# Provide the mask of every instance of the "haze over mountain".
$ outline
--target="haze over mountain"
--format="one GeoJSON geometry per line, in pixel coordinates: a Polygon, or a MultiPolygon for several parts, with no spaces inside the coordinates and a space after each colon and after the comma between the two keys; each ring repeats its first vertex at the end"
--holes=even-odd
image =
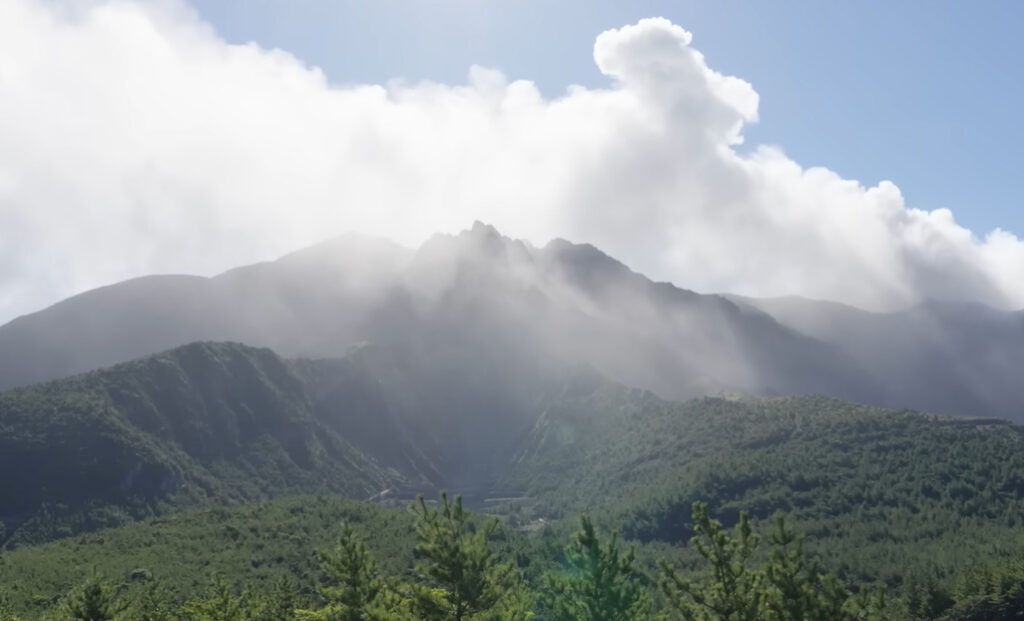
{"type": "MultiPolygon", "coordinates": [[[[484,58],[464,58],[465,80],[410,82],[385,74],[359,85],[349,73],[329,75],[305,58],[246,37],[234,44],[180,0],[64,3],[44,0],[3,0],[0,11],[0,322],[96,285],[152,273],[211,273],[304,246],[336,232],[357,230],[417,245],[437,231],[452,233],[478,218],[537,245],[558,236],[591,242],[646,274],[702,291],[768,296],[795,294],[888,310],[930,299],[979,301],[1000,308],[1024,307],[1024,246],[1008,214],[982,230],[970,230],[943,200],[920,204],[920,194],[894,171],[829,170],[826,153],[787,153],[786,135],[765,145],[747,128],[801,98],[762,101],[755,84],[725,69],[741,66],[701,52],[702,36],[664,18],[637,19],[650,8],[631,7],[629,22],[595,20],[615,29],[591,33],[593,46],[577,38],[567,50],[540,56],[556,65],[562,57],[593,58],[589,85],[571,78],[542,93],[529,67],[510,73],[474,65],[484,58]]],[[[967,157],[973,167],[998,171],[1017,155],[998,156],[988,147],[967,157]],[[998,165],[975,166],[991,156],[998,165]]],[[[834,152],[886,153],[892,144],[831,141],[834,152]]],[[[1014,99],[997,85],[1015,80],[1005,73],[983,82],[993,89],[984,111],[1014,99]]],[[[345,56],[346,71],[376,56],[376,38],[359,54],[345,56]]],[[[966,115],[955,127],[979,124],[979,114],[966,115]]],[[[288,10],[288,23],[308,8],[288,10]]],[[[965,96],[954,107],[980,102],[965,96]]],[[[869,126],[879,115],[862,111],[869,126]]],[[[1012,174],[996,176],[1003,188],[1012,174]]]]}
{"type": "Polygon", "coordinates": [[[755,299],[730,296],[737,303],[769,313],[782,324],[830,345],[848,354],[868,370],[876,381],[894,387],[897,401],[890,404],[925,410],[964,414],[994,415],[1024,421],[1024,391],[1019,380],[1019,370],[1024,368],[1024,311],[1004,312],[975,303],[927,302],[901,312],[875,313],[840,304],[796,298],[755,299]]]}
{"type": "Polygon", "coordinates": [[[74,374],[200,340],[236,341],[269,348],[288,356],[338,356],[362,342],[432,356],[441,362],[485,357],[527,361],[541,372],[549,365],[589,365],[612,380],[653,391],[668,399],[731,391],[760,394],[825,394],[869,404],[971,415],[1019,418],[1024,389],[1014,378],[1024,351],[1023,315],[972,305],[930,304],[899,313],[875,314],[840,305],[796,300],[760,300],[697,294],[666,283],[653,282],[592,246],[556,240],[540,248],[507,237],[481,223],[457,236],[437,235],[413,251],[379,239],[349,235],[264,263],[235,269],[216,277],[152,276],[90,291],[0,327],[0,387],[12,387],[74,374]]]}
{"type": "Polygon", "coordinates": [[[336,356],[362,342],[440,353],[445,357],[499,356],[527,358],[542,366],[549,361],[590,364],[610,378],[675,398],[724,389],[759,392],[824,392],[850,398],[880,389],[867,385],[866,374],[840,352],[782,326],[763,313],[746,311],[724,297],[699,295],[664,283],[653,283],[593,247],[557,240],[540,249],[502,236],[491,227],[481,224],[457,236],[437,235],[413,253],[381,240],[347,236],[285,257],[278,261],[236,269],[215,278],[161,276],[139,279],[88,292],[0,327],[0,387],[26,384],[89,370],[199,340],[228,340],[269,347],[285,355],[336,356]]]}

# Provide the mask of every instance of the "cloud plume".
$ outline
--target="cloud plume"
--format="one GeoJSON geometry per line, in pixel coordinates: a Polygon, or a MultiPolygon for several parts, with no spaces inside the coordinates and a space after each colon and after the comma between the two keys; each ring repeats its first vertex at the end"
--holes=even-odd
{"type": "Polygon", "coordinates": [[[758,96],[751,84],[710,69],[685,30],[663,19],[650,19],[597,36],[593,57],[610,84],[597,90],[571,85],[561,97],[547,99],[528,81],[509,82],[500,71],[472,66],[466,85],[388,83],[384,85],[337,85],[287,52],[226,43],[184,4],[129,2],[50,3],[39,0],[0,0],[0,322],[91,287],[152,272],[214,273],[238,264],[266,259],[348,230],[383,235],[412,246],[434,232],[453,232],[479,218],[510,235],[542,243],[555,236],[593,243],[648,275],[701,291],[724,291],[763,296],[797,294],[875,308],[895,308],[927,298],[966,299],[1003,307],[1024,307],[1024,242],[1000,229],[981,237],[958,225],[949,211],[910,209],[893,182],[867,188],[824,168],[803,168],[774,146],[739,150],[745,124],[757,121],[758,96]]]}

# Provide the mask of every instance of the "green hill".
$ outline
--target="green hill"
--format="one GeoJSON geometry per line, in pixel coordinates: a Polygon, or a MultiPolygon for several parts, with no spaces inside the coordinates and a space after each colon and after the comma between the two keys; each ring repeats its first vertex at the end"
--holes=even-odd
{"type": "Polygon", "coordinates": [[[342,437],[337,427],[315,417],[302,380],[293,366],[268,351],[224,344],[197,344],[82,376],[0,394],[0,471],[20,474],[0,478],[0,518],[13,542],[38,541],[118,523],[175,507],[244,502],[286,493],[324,491],[364,498],[401,480],[401,476],[380,466],[342,437]]]}
{"type": "Polygon", "coordinates": [[[5,524],[8,544],[44,541],[180,508],[246,502],[295,493],[333,493],[364,500],[383,491],[409,500],[419,491],[434,496],[439,488],[484,489],[504,470],[517,441],[527,433],[548,395],[564,394],[567,375],[524,361],[497,360],[458,352],[421,352],[363,346],[342,359],[288,361],[267,350],[235,344],[197,343],[96,372],[0,394],[0,472],[19,472],[19,477],[0,477],[0,523],[5,524]]]}

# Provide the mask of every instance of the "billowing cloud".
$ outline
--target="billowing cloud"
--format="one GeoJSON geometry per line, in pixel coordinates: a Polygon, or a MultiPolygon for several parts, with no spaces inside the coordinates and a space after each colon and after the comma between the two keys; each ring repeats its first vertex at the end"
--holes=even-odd
{"type": "Polygon", "coordinates": [[[479,219],[539,244],[554,236],[593,243],[649,275],[702,291],[728,291],[756,295],[798,294],[876,308],[897,307],[928,297],[969,299],[1005,307],[1024,307],[1024,242],[998,229],[981,239],[956,223],[950,211],[910,209],[892,182],[866,188],[824,168],[803,168],[775,147],[737,151],[745,125],[757,120],[758,96],[748,82],[713,71],[691,43],[691,34],[663,19],[651,19],[597,36],[593,57],[610,84],[602,90],[571,86],[562,97],[547,99],[528,81],[510,82],[498,71],[473,66],[466,85],[435,84],[339,85],[284,51],[226,43],[187,7],[173,2],[50,3],[39,0],[0,0],[0,321],[97,285],[151,272],[209,273],[280,254],[344,231],[359,230],[415,245],[432,233],[456,231],[479,219]]]}

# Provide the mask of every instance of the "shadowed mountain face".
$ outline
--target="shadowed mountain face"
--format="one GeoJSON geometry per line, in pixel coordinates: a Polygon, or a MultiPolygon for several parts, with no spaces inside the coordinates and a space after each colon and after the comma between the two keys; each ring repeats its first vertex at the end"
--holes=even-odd
{"type": "Polygon", "coordinates": [[[527,361],[541,374],[547,365],[588,364],[611,379],[674,398],[726,391],[781,393],[819,392],[854,399],[877,395],[882,389],[843,352],[781,325],[766,314],[718,296],[700,295],[642,277],[593,247],[556,240],[541,249],[503,237],[492,228],[481,224],[457,236],[435,236],[414,252],[377,239],[348,236],[286,256],[278,261],[239,268],[213,278],[156,275],[87,292],[0,327],[0,388],[18,386],[86,371],[199,340],[227,340],[268,347],[288,356],[337,356],[363,341],[413,352],[431,352],[440,366],[468,356],[527,361]]]}
{"type": "Polygon", "coordinates": [[[528,437],[546,403],[595,390],[603,381],[587,369],[548,370],[543,375],[523,361],[477,356],[438,358],[434,352],[364,346],[341,359],[285,360],[271,351],[228,343],[197,343],[75,377],[0,393],[0,472],[20,474],[0,478],[0,521],[19,541],[44,540],[79,530],[87,530],[174,507],[253,500],[289,493],[338,493],[363,500],[386,489],[408,495],[448,488],[469,491],[487,488],[503,473],[521,441],[528,437]]]}

